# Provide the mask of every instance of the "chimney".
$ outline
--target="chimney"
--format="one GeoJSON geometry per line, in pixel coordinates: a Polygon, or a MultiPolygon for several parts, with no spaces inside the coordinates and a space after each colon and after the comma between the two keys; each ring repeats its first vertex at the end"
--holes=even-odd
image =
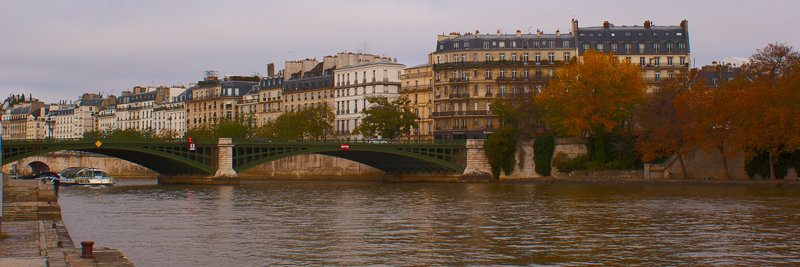
{"type": "Polygon", "coordinates": [[[542,35],[540,34],[542,33],[541,30],[537,29],[537,37],[542,35]]]}
{"type": "Polygon", "coordinates": [[[608,21],[604,21],[603,26],[604,29],[609,29],[610,23],[608,21]]]}
{"type": "Polygon", "coordinates": [[[498,28],[497,33],[497,37],[500,37],[501,33],[500,35],[500,31],[498,28]]]}
{"type": "Polygon", "coordinates": [[[687,20],[683,20],[682,22],[681,20],[680,26],[683,31],[686,32],[688,27],[688,22],[687,20]]]}
{"type": "Polygon", "coordinates": [[[269,63],[267,66],[267,73],[268,77],[273,77],[274,75],[274,71],[275,71],[274,67],[274,63],[269,63]]]}
{"type": "Polygon", "coordinates": [[[556,36],[559,37],[560,37],[560,30],[557,30],[556,32],[556,36]]]}
{"type": "Polygon", "coordinates": [[[518,38],[522,37],[520,36],[522,35],[520,30],[517,30],[516,33],[516,37],[518,38]]]}
{"type": "Polygon", "coordinates": [[[646,29],[650,29],[651,27],[651,22],[648,20],[647,19],[644,23],[644,28],[646,29]]]}
{"type": "Polygon", "coordinates": [[[480,35],[478,30],[476,30],[475,33],[476,38],[480,38],[480,35]]]}
{"type": "Polygon", "coordinates": [[[574,19],[572,19],[571,23],[572,29],[572,33],[575,35],[577,35],[579,29],[578,28],[578,20],[574,19]]]}

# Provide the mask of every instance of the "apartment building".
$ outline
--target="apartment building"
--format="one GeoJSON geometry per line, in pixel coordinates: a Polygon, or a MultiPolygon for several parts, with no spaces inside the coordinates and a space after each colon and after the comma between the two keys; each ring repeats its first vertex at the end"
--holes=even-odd
{"type": "Polygon", "coordinates": [[[433,109],[434,139],[463,139],[484,138],[494,131],[499,125],[498,117],[490,112],[489,106],[492,101],[499,98],[521,97],[535,92],[547,84],[557,68],[577,57],[576,40],[572,34],[561,34],[559,30],[552,34],[546,34],[541,31],[523,34],[519,29],[515,34],[506,34],[499,31],[495,34],[483,35],[479,32],[462,34],[456,33],[438,36],[436,51],[429,56],[433,66],[434,79],[433,90],[433,109]]]}
{"type": "Polygon", "coordinates": [[[185,117],[187,129],[208,125],[212,125],[224,119],[235,119],[239,114],[236,105],[241,101],[243,96],[256,89],[259,79],[258,77],[233,76],[227,77],[222,80],[218,79],[215,72],[210,72],[203,81],[199,82],[197,86],[187,89],[186,102],[186,115],[185,117]]]}
{"type": "Polygon", "coordinates": [[[412,130],[412,135],[407,139],[416,140],[433,140],[433,121],[432,116],[433,98],[432,94],[433,90],[433,70],[431,64],[425,64],[406,68],[401,79],[400,95],[410,101],[413,112],[418,116],[417,127],[412,130]]]}
{"type": "Polygon", "coordinates": [[[351,65],[338,68],[334,71],[335,81],[335,103],[334,108],[336,115],[334,126],[337,137],[344,139],[361,139],[365,137],[352,134],[352,130],[357,127],[363,115],[362,111],[370,105],[365,97],[382,96],[391,99],[399,97],[401,78],[405,65],[394,62],[371,62],[355,65],[351,65]]]}
{"type": "Polygon", "coordinates": [[[643,26],[616,26],[605,20],[602,26],[586,27],[579,27],[578,21],[573,19],[572,25],[573,32],[577,32],[578,52],[581,56],[588,50],[594,50],[606,53],[612,53],[620,59],[638,65],[642,70],[642,78],[652,86],[664,78],[674,77],[678,72],[688,71],[690,60],[690,49],[689,42],[688,21],[682,20],[679,25],[657,26],[651,21],[644,21],[643,26]]]}
{"type": "Polygon", "coordinates": [[[256,120],[258,125],[262,126],[273,120],[275,120],[281,113],[283,101],[282,100],[283,85],[284,79],[282,71],[276,75],[272,75],[273,72],[269,71],[268,70],[269,76],[262,78],[259,84],[258,95],[258,106],[256,113],[256,120]]]}
{"type": "Polygon", "coordinates": [[[37,101],[32,102],[24,102],[11,106],[2,113],[2,126],[3,130],[2,135],[2,140],[22,140],[40,138],[44,138],[44,116],[46,111],[44,108],[44,103],[37,101]]]}

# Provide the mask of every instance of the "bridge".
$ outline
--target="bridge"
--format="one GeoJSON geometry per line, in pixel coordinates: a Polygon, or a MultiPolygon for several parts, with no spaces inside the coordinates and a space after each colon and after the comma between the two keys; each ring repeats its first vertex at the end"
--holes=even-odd
{"type": "Polygon", "coordinates": [[[122,159],[147,167],[163,176],[182,177],[204,177],[210,180],[223,180],[237,177],[239,173],[264,163],[288,157],[306,154],[322,154],[350,160],[370,166],[390,174],[463,174],[468,167],[468,155],[483,155],[482,146],[471,146],[473,150],[480,149],[479,153],[467,153],[468,147],[464,141],[404,141],[377,143],[358,141],[329,140],[325,141],[298,141],[256,140],[221,138],[215,140],[196,140],[190,149],[190,143],[182,139],[127,140],[123,139],[2,141],[2,161],[6,163],[45,153],[66,150],[92,152],[122,159]]]}

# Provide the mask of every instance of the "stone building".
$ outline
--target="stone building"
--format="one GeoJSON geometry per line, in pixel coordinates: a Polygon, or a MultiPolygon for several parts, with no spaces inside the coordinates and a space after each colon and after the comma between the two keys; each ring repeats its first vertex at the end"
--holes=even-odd
{"type": "Polygon", "coordinates": [[[415,140],[433,140],[433,127],[432,110],[433,104],[432,100],[433,84],[433,73],[431,64],[425,64],[412,67],[409,67],[404,70],[404,74],[401,80],[400,95],[404,97],[410,101],[413,111],[419,118],[417,122],[418,127],[414,129],[408,139],[415,140]]]}
{"type": "Polygon", "coordinates": [[[258,77],[234,76],[230,76],[221,81],[219,80],[214,72],[210,72],[203,81],[199,82],[197,86],[187,89],[186,106],[186,128],[189,129],[206,125],[212,125],[224,119],[234,119],[239,115],[236,106],[243,99],[241,98],[257,87],[258,83],[258,77]]]}
{"type": "Polygon", "coordinates": [[[174,87],[172,88],[158,88],[162,91],[161,94],[157,94],[156,103],[153,112],[153,129],[157,134],[165,136],[178,137],[183,135],[186,131],[186,112],[185,107],[186,89],[182,87],[174,87]]]}
{"type": "Polygon", "coordinates": [[[85,132],[89,132],[95,130],[95,118],[96,114],[100,109],[104,100],[100,95],[87,93],[82,95],[77,102],[67,104],[65,101],[61,104],[50,105],[45,128],[48,136],[57,139],[63,139],[82,138],[85,132]]]}
{"type": "MultiPolygon", "coordinates": [[[[261,79],[258,91],[258,106],[256,113],[256,121],[259,126],[262,126],[275,119],[281,114],[283,100],[282,102],[283,85],[284,79],[282,72],[280,72],[276,75],[270,75],[261,79]]],[[[273,72],[267,72],[271,74],[273,72]]]]}
{"type": "Polygon", "coordinates": [[[367,102],[366,97],[381,96],[391,99],[399,97],[399,91],[402,73],[405,65],[393,62],[371,62],[355,65],[351,65],[338,68],[334,71],[335,79],[335,104],[334,109],[336,114],[336,118],[334,124],[335,131],[338,137],[344,139],[362,139],[363,136],[351,134],[358,125],[362,116],[362,111],[371,104],[367,102]]]}
{"type": "Polygon", "coordinates": [[[616,26],[607,21],[601,26],[579,28],[577,20],[572,20],[572,30],[577,33],[578,51],[581,56],[588,50],[594,50],[606,53],[612,53],[622,60],[638,65],[642,70],[643,79],[651,85],[658,82],[664,78],[674,77],[678,72],[688,71],[690,60],[690,49],[689,42],[688,21],[684,20],[677,26],[657,26],[651,21],[645,21],[642,26],[616,26]]]}
{"type": "Polygon", "coordinates": [[[436,51],[430,55],[433,66],[434,79],[433,90],[433,116],[434,129],[433,134],[435,139],[465,139],[484,138],[499,126],[498,117],[490,112],[489,105],[494,99],[526,96],[545,86],[558,67],[578,56],[575,46],[576,39],[570,34],[562,34],[558,31],[552,34],[545,34],[540,31],[524,34],[519,30],[514,34],[501,33],[498,29],[496,34],[483,35],[478,32],[465,34],[455,33],[438,36],[436,51]]]}
{"type": "Polygon", "coordinates": [[[2,126],[3,130],[2,135],[2,140],[24,140],[29,139],[44,138],[45,134],[44,129],[45,123],[44,116],[46,111],[44,103],[37,101],[25,102],[11,106],[4,111],[2,115],[2,126]]]}

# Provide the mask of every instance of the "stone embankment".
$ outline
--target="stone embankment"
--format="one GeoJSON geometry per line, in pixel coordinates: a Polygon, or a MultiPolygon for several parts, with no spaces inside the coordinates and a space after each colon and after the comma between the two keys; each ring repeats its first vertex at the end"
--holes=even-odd
{"type": "Polygon", "coordinates": [[[2,223],[0,227],[0,266],[134,266],[121,252],[115,249],[101,248],[92,250],[92,257],[85,257],[81,248],[75,246],[61,218],[61,210],[51,184],[44,185],[34,180],[10,180],[7,175],[3,180],[2,223]]]}

